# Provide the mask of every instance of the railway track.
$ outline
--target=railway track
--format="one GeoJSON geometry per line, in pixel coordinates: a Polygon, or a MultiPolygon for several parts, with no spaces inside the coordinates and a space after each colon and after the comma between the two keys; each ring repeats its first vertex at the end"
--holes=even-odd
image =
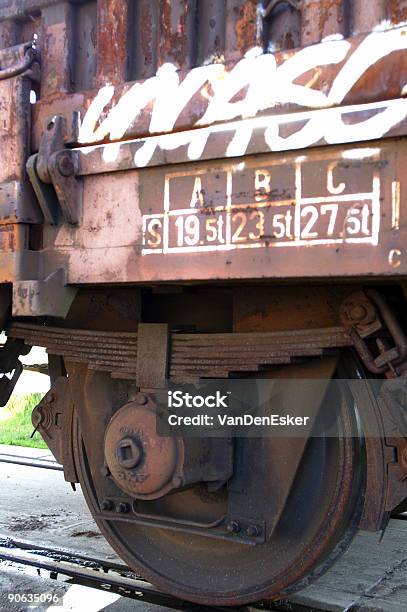
{"type": "MultiPolygon", "coordinates": [[[[205,609],[164,593],[130,571],[125,564],[107,561],[100,552],[85,554],[75,552],[59,546],[59,542],[50,547],[37,544],[37,538],[30,536],[33,541],[28,541],[12,534],[5,535],[0,534],[0,571],[7,574],[8,568],[15,568],[21,574],[38,574],[38,581],[46,583],[51,578],[59,588],[67,589],[72,585],[79,585],[118,595],[135,601],[164,606],[169,609],[190,610],[205,609]]],[[[345,569],[338,567],[338,573],[332,572],[332,576],[323,580],[322,584],[314,586],[311,592],[306,590],[292,596],[289,601],[280,601],[264,606],[255,606],[224,608],[207,608],[214,610],[239,610],[243,612],[261,610],[299,611],[314,610],[345,610],[347,604],[342,606],[342,600],[339,591],[356,590],[350,583],[347,588],[341,578],[345,569]],[[337,585],[339,590],[332,595],[331,599],[327,599],[327,595],[337,585]]],[[[364,602],[367,596],[371,602],[376,601],[376,583],[385,585],[390,579],[388,569],[392,567],[399,567],[401,561],[389,557],[376,577],[374,590],[371,594],[370,580],[352,596],[347,596],[346,601],[359,602],[361,595],[364,602]]],[[[358,553],[353,562],[358,567],[370,567],[368,561],[373,550],[369,545],[365,546],[367,539],[362,538],[358,547],[358,553]]],[[[395,537],[398,542],[404,533],[406,514],[401,514],[393,517],[391,522],[396,533],[395,537]]],[[[386,603],[389,610],[400,610],[400,603],[397,599],[393,601],[398,589],[394,587],[395,594],[386,603]]],[[[32,467],[38,467],[39,460],[26,457],[19,457],[32,467]]],[[[17,458],[12,456],[12,450],[7,453],[0,453],[0,461],[5,457],[9,463],[17,458]]],[[[389,543],[383,551],[383,556],[387,555],[392,547],[389,543]]]]}
{"type": "Polygon", "coordinates": [[[35,568],[40,577],[81,585],[115,593],[121,596],[152,604],[164,606],[170,609],[196,611],[205,609],[218,611],[237,610],[243,612],[255,610],[272,610],[276,608],[260,606],[250,608],[246,606],[231,608],[196,605],[168,595],[133,573],[124,564],[114,563],[98,558],[72,552],[62,548],[46,547],[23,540],[11,538],[0,534],[0,562],[19,568],[35,568]]]}
{"type": "Polygon", "coordinates": [[[6,463],[25,466],[58,471],[63,471],[63,466],[53,460],[45,459],[33,459],[32,457],[19,455],[10,453],[0,453],[0,463],[6,463]]]}

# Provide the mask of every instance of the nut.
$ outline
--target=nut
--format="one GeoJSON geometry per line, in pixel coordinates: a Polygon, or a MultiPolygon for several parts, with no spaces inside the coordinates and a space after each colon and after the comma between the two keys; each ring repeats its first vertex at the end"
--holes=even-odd
{"type": "Polygon", "coordinates": [[[240,524],[236,521],[231,520],[226,526],[226,530],[231,533],[236,533],[240,532],[240,524]]]}
{"type": "Polygon", "coordinates": [[[129,504],[128,504],[124,502],[121,502],[117,504],[115,509],[117,513],[125,513],[129,512],[129,504]]]}
{"type": "Polygon", "coordinates": [[[363,305],[359,304],[360,305],[355,305],[350,308],[348,312],[350,319],[357,322],[357,321],[361,321],[365,318],[367,314],[367,310],[363,305]]]}
{"type": "Polygon", "coordinates": [[[113,506],[113,502],[112,501],[108,499],[105,499],[101,502],[100,507],[102,511],[108,511],[112,510],[113,506]]]}
{"type": "Polygon", "coordinates": [[[256,525],[249,525],[246,530],[246,535],[249,537],[258,537],[260,534],[260,530],[258,526],[256,525]]]}

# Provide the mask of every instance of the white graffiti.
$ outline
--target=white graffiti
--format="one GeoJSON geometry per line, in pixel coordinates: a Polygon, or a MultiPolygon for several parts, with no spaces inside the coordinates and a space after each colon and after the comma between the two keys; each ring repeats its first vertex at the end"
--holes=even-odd
{"type": "MultiPolygon", "coordinates": [[[[175,65],[164,64],[154,77],[133,85],[103,117],[104,110],[112,101],[115,91],[111,84],[101,88],[87,110],[80,127],[79,142],[89,144],[107,139],[116,140],[122,139],[131,125],[145,112],[151,113],[149,128],[150,137],[143,140],[134,157],[134,165],[141,168],[150,162],[157,148],[173,150],[186,145],[188,158],[193,161],[201,157],[210,136],[220,131],[233,133],[225,151],[225,156],[236,156],[245,154],[256,129],[263,129],[265,144],[271,150],[285,150],[310,146],[323,140],[328,143],[347,142],[380,138],[407,116],[407,100],[402,98],[383,102],[347,107],[346,113],[363,111],[360,121],[348,123],[344,119],[344,109],[340,107],[349,92],[369,68],[393,52],[407,49],[407,28],[403,26],[384,32],[374,32],[365,37],[354,50],[348,40],[330,40],[301,49],[278,66],[274,54],[262,54],[258,48],[252,50],[229,71],[221,63],[191,69],[181,81],[175,65]],[[199,97],[202,104],[202,115],[195,123],[193,130],[172,132],[182,112],[199,97]],[[311,87],[326,66],[339,66],[330,86],[324,85],[320,91],[311,87]],[[288,104],[300,106],[299,112],[258,116],[262,112],[288,104]],[[286,134],[281,134],[281,125],[297,124],[286,134]],[[306,85],[300,85],[296,81],[308,73],[311,75],[306,85]],[[240,91],[245,91],[244,98],[236,100],[240,91]]],[[[103,149],[105,162],[115,161],[120,151],[120,143],[113,143],[103,149]]],[[[407,84],[400,88],[400,96],[407,94],[407,84]]]]}

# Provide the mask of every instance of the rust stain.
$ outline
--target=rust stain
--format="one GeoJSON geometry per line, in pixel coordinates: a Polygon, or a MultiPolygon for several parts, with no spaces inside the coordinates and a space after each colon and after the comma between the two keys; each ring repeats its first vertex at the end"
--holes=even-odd
{"type": "Polygon", "coordinates": [[[255,45],[257,36],[257,2],[254,0],[249,0],[239,7],[235,6],[233,10],[234,11],[236,20],[235,25],[236,47],[239,52],[244,53],[253,46],[255,45]]]}
{"type": "Polygon", "coordinates": [[[120,0],[102,0],[98,5],[98,17],[97,50],[98,61],[97,78],[98,82],[105,82],[108,80],[113,83],[117,83],[126,80],[127,64],[127,41],[128,19],[128,6],[120,0]]]}
{"type": "Polygon", "coordinates": [[[142,26],[140,29],[140,40],[144,66],[147,68],[151,65],[153,61],[152,44],[152,24],[153,22],[150,7],[147,3],[141,3],[141,22],[142,26]]]}
{"type": "Polygon", "coordinates": [[[393,24],[397,24],[403,22],[407,20],[407,0],[388,0],[388,7],[389,17],[393,24]]]}
{"type": "Polygon", "coordinates": [[[179,67],[184,67],[188,66],[188,46],[187,25],[189,9],[189,4],[181,1],[173,2],[169,0],[161,0],[161,29],[160,52],[161,62],[171,60],[179,67]]]}
{"type": "Polygon", "coordinates": [[[335,34],[341,34],[346,35],[347,23],[345,16],[344,6],[345,0],[304,0],[301,11],[302,21],[302,42],[306,45],[318,42],[324,37],[335,34]]]}
{"type": "Polygon", "coordinates": [[[343,9],[343,0],[331,0],[318,3],[320,6],[319,10],[320,12],[319,23],[320,31],[322,36],[330,34],[332,29],[335,29],[335,26],[341,24],[344,18],[343,9]]]}

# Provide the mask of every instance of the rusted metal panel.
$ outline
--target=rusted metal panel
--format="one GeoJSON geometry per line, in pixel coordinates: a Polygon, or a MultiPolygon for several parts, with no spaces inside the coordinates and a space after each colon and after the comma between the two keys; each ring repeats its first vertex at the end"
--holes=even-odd
{"type": "Polygon", "coordinates": [[[233,331],[238,332],[249,332],[299,330],[306,329],[311,331],[323,327],[334,327],[340,325],[339,310],[340,305],[344,298],[352,292],[352,288],[344,284],[340,286],[309,286],[281,287],[277,290],[273,287],[257,287],[254,295],[245,288],[241,288],[233,291],[233,331]]]}
{"type": "MultiPolygon", "coordinates": [[[[197,68],[180,76],[180,83],[173,69],[166,70],[157,77],[140,83],[112,87],[73,96],[61,96],[51,100],[38,101],[34,116],[34,147],[38,147],[40,137],[48,117],[52,114],[67,114],[74,109],[81,112],[82,126],[77,139],[82,143],[91,143],[106,139],[115,140],[150,134],[184,130],[233,119],[269,116],[319,108],[372,103],[400,97],[406,82],[407,64],[407,44],[406,27],[345,40],[328,41],[303,50],[254,56],[226,69],[220,64],[197,68]],[[207,94],[211,88],[215,95],[207,94]]],[[[397,112],[391,113],[395,125],[401,113],[404,118],[401,101],[397,106],[397,112]]],[[[363,131],[354,131],[355,140],[364,140],[363,131]]],[[[311,130],[309,124],[301,133],[318,133],[318,129],[311,130]]],[[[297,115],[299,124],[308,120],[306,116],[297,115]]],[[[367,107],[370,113],[374,112],[374,107],[367,107]]],[[[318,121],[320,128],[324,126],[324,122],[318,121]]],[[[362,106],[354,111],[364,111],[362,106]]],[[[384,136],[384,129],[377,137],[384,136]]],[[[309,146],[309,141],[301,146],[309,146]]]]}
{"type": "Polygon", "coordinates": [[[115,84],[126,81],[128,72],[128,44],[129,22],[129,0],[102,0],[97,3],[97,63],[96,84],[100,86],[107,82],[115,84]]]}
{"type": "MultiPolygon", "coordinates": [[[[231,158],[273,151],[300,150],[304,147],[341,143],[344,139],[348,142],[373,141],[383,136],[388,137],[406,134],[407,120],[403,119],[388,131],[383,133],[387,126],[382,120],[383,113],[366,111],[364,108],[342,107],[338,109],[327,109],[323,111],[315,111],[300,116],[303,122],[290,118],[276,116],[274,121],[267,118],[258,122],[238,124],[233,123],[206,129],[186,131],[175,137],[169,134],[156,138],[145,138],[93,148],[75,149],[79,157],[79,174],[83,176],[121,170],[185,163],[186,159],[203,161],[222,158],[226,156],[231,158]],[[322,133],[325,125],[328,133],[322,133]],[[280,133],[289,135],[283,138],[280,133]]],[[[405,100],[396,100],[391,103],[379,103],[377,110],[388,109],[391,119],[398,117],[392,110],[398,106],[404,115],[405,100]]]]}
{"type": "Polygon", "coordinates": [[[41,33],[40,37],[42,66],[41,73],[41,96],[46,97],[57,92],[67,92],[72,91],[73,85],[73,21],[74,17],[72,5],[68,2],[62,2],[59,4],[46,7],[42,10],[41,29],[41,33]]]}
{"type": "MultiPolygon", "coordinates": [[[[25,162],[29,154],[30,128],[30,106],[29,99],[31,87],[31,80],[26,76],[17,76],[0,81],[0,111],[1,115],[0,130],[0,137],[2,145],[2,150],[8,152],[3,157],[3,162],[0,169],[0,224],[9,224],[15,222],[38,223],[42,218],[32,192],[31,187],[25,173],[25,162]]],[[[12,70],[14,66],[22,65],[27,55],[30,51],[30,45],[18,45],[0,52],[0,59],[2,70],[12,70]]]]}
{"type": "Polygon", "coordinates": [[[303,0],[301,3],[302,27],[302,36],[301,45],[308,45],[316,43],[329,36],[339,35],[346,36],[348,32],[348,18],[349,12],[346,11],[346,0],[303,0]]]}
{"type": "Polygon", "coordinates": [[[65,286],[65,272],[63,268],[58,268],[41,279],[41,267],[42,261],[40,255],[37,260],[37,268],[30,276],[20,275],[13,280],[13,309],[12,313],[15,317],[19,316],[26,317],[45,316],[66,317],[77,292],[76,288],[65,286]]]}
{"type": "Polygon", "coordinates": [[[352,8],[351,19],[351,27],[353,34],[365,33],[378,26],[386,19],[387,13],[387,0],[371,0],[370,2],[366,2],[363,0],[353,0],[351,8],[352,8]]]}
{"type": "MultiPolygon", "coordinates": [[[[23,20],[33,14],[37,13],[47,7],[57,5],[61,3],[61,0],[0,0],[0,20],[16,19],[23,20]]],[[[79,5],[87,2],[89,0],[71,0],[71,3],[79,5]]]]}
{"type": "Polygon", "coordinates": [[[21,28],[20,24],[12,20],[0,22],[0,48],[2,49],[14,46],[20,42],[20,38],[21,28]]]}
{"type": "MultiPolygon", "coordinates": [[[[97,4],[95,0],[91,0],[75,8],[75,46],[74,69],[74,85],[75,91],[82,91],[93,87],[96,73],[96,49],[97,27],[97,4]]],[[[51,112],[48,116],[55,113],[51,112]]]]}
{"type": "Polygon", "coordinates": [[[28,248],[28,228],[26,224],[0,224],[0,252],[11,252],[20,251],[28,248]]]}
{"type": "MultiPolygon", "coordinates": [[[[168,62],[172,63],[176,68],[185,70],[193,67],[195,62],[196,28],[195,0],[160,0],[159,4],[160,26],[160,35],[158,45],[158,66],[168,62]]],[[[143,21],[140,27],[145,28],[143,21]]],[[[149,35],[146,32],[144,36],[149,35]]]]}
{"type": "Polygon", "coordinates": [[[38,273],[38,266],[39,264],[38,253],[23,251],[18,251],[14,252],[10,251],[3,251],[0,256],[0,283],[12,283],[19,278],[35,278],[38,273]]]}
{"type": "Polygon", "coordinates": [[[132,3],[131,18],[131,26],[132,34],[131,39],[132,47],[130,73],[131,80],[144,79],[153,76],[156,72],[158,65],[158,60],[157,56],[158,50],[159,22],[159,0],[139,0],[135,3],[132,3]]]}
{"type": "MultiPolygon", "coordinates": [[[[63,40],[57,49],[65,70],[53,85],[47,75],[53,68],[45,49],[55,40],[43,41],[46,67],[43,80],[46,96],[34,106],[34,149],[49,116],[56,113],[70,115],[73,110],[81,111],[80,132],[70,134],[70,143],[82,145],[140,137],[119,146],[81,149],[79,174],[84,185],[84,210],[80,228],[58,228],[55,245],[53,229],[46,230],[44,245],[63,251],[70,261],[69,279],[83,279],[89,275],[99,282],[108,279],[188,279],[189,267],[181,271],[183,244],[180,252],[166,251],[166,262],[157,266],[164,258],[142,254],[142,220],[147,226],[155,215],[167,215],[157,207],[163,206],[166,176],[196,172],[192,166],[129,173],[125,171],[142,168],[305,148],[311,146],[372,140],[406,133],[407,107],[403,94],[407,76],[406,27],[343,39],[351,25],[362,22],[357,3],[352,3],[352,11],[344,15],[344,1],[301,2],[303,43],[329,37],[324,43],[298,50],[258,55],[260,48],[243,60],[240,54],[265,44],[262,14],[255,2],[188,3],[137,3],[132,13],[120,11],[118,0],[105,0],[99,7],[96,21],[96,2],[49,4],[42,16],[45,31],[52,26],[52,14],[61,16],[66,28],[75,10],[75,47],[74,76],[76,93],[67,94],[57,90],[72,86],[67,82],[70,53],[63,40]],[[147,56],[132,69],[137,76],[164,62],[168,65],[152,79],[124,84],[127,72],[126,50],[130,44],[147,56]],[[94,256],[114,248],[117,257],[78,272],[86,250],[94,256]],[[149,12],[143,41],[137,31],[133,41],[128,39],[130,19],[137,19],[141,29],[144,9],[149,12]],[[129,210],[129,184],[139,208],[129,210]],[[216,63],[185,71],[192,62],[205,63],[208,59],[216,63]],[[121,203],[114,212],[106,193],[121,203]],[[94,49],[97,37],[99,47],[97,74],[94,49]],[[120,245],[112,232],[112,227],[120,228],[120,245]],[[94,75],[101,89],[82,91],[94,85],[94,75]],[[85,251],[74,253],[73,244],[81,244],[85,251]],[[112,43],[118,44],[117,52],[112,52],[112,43]],[[145,194],[155,190],[151,201],[145,194]]],[[[236,249],[231,238],[225,249],[215,240],[216,250],[205,249],[213,278],[249,278],[241,243],[236,249]],[[231,264],[223,261],[227,250],[234,251],[231,264]]],[[[201,166],[194,179],[197,186],[209,167],[220,177],[199,193],[196,201],[206,206],[206,189],[219,188],[213,199],[219,208],[223,197],[231,198],[236,178],[250,175],[251,170],[238,170],[241,164],[252,167],[246,159],[235,164],[219,163],[201,166]]],[[[282,46],[290,46],[285,37],[298,15],[295,2],[273,3],[270,37],[282,46]]],[[[262,254],[255,275],[268,277],[266,252],[273,251],[273,259],[286,249],[271,249],[274,234],[266,231],[261,246],[250,245],[246,250],[262,254]]],[[[400,272],[397,245],[381,264],[381,270],[400,272]]],[[[347,274],[352,274],[340,248],[331,261],[347,274]]],[[[213,237],[225,220],[218,211],[211,220],[213,237]]],[[[377,1],[371,9],[371,22],[380,19],[383,7],[377,1]]],[[[391,201],[400,199],[398,178],[393,181],[391,201]]],[[[307,269],[314,265],[314,248],[306,248],[307,269]]],[[[168,245],[183,228],[169,229],[168,245]]],[[[242,237],[240,230],[231,226],[231,236],[242,237]]],[[[331,171],[331,189],[339,188],[343,181],[336,184],[331,171]]],[[[267,176],[257,175],[258,183],[267,184],[267,176]]],[[[24,16],[35,5],[24,3],[24,16]]],[[[197,277],[207,278],[207,272],[198,269],[197,277]]],[[[186,189],[197,190],[186,177],[186,189]]],[[[293,264],[289,277],[299,275],[293,264]]],[[[50,262],[45,264],[47,274],[53,272],[50,262]]],[[[294,155],[282,158],[293,164],[294,155]]],[[[372,149],[389,150],[372,143],[372,149]]],[[[363,261],[358,274],[366,273],[363,261]]],[[[355,243],[352,248],[357,252],[361,247],[355,243]]],[[[182,203],[182,211],[192,206],[182,203]]],[[[291,190],[292,177],[286,181],[291,190]]]]}
{"type": "Polygon", "coordinates": [[[388,17],[392,24],[405,23],[407,19],[407,0],[387,0],[388,4],[388,17]]]}
{"type": "Polygon", "coordinates": [[[406,212],[401,205],[401,198],[406,188],[403,167],[407,158],[407,144],[403,141],[374,142],[369,146],[327,148],[306,152],[259,156],[240,161],[195,164],[92,176],[84,180],[84,215],[78,228],[47,229],[46,236],[48,246],[69,257],[68,274],[70,283],[175,281],[262,278],[344,277],[379,275],[404,275],[407,270],[405,243],[406,212]],[[109,219],[107,226],[101,219],[109,219]]]}
{"type": "Polygon", "coordinates": [[[261,42],[259,29],[258,16],[258,4],[257,0],[226,0],[226,14],[225,57],[226,63],[234,63],[240,59],[250,50],[261,42]]]}
{"type": "Polygon", "coordinates": [[[224,61],[226,4],[224,0],[197,0],[197,19],[198,23],[197,38],[197,58],[196,63],[201,66],[215,62],[224,61]]]}

